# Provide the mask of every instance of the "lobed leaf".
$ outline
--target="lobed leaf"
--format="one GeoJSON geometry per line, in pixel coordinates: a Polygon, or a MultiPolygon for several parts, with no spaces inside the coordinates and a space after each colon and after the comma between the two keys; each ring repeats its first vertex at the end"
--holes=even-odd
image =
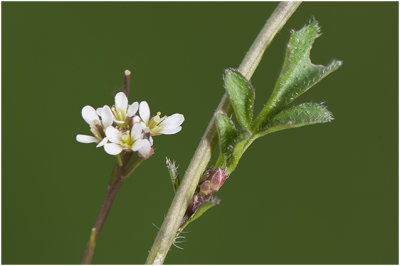
{"type": "Polygon", "coordinates": [[[255,94],[254,90],[250,82],[237,70],[231,68],[226,70],[225,69],[224,80],[224,86],[229,96],[237,119],[240,125],[245,129],[250,130],[253,117],[254,102],[255,94]]]}
{"type": "Polygon", "coordinates": [[[257,138],[258,137],[274,132],[286,129],[300,127],[313,124],[330,122],[333,118],[332,114],[326,107],[321,104],[313,103],[304,103],[282,111],[270,120],[264,129],[257,134],[257,138]]]}
{"type": "Polygon", "coordinates": [[[257,119],[257,127],[264,128],[268,122],[268,118],[277,113],[287,106],[291,102],[317,83],[322,79],[337,69],[342,65],[342,62],[334,59],[329,65],[325,66],[312,64],[310,57],[310,52],[313,42],[320,34],[320,29],[317,21],[313,20],[309,25],[307,25],[298,31],[292,31],[290,39],[288,44],[284,63],[281,72],[271,96],[257,119]]]}

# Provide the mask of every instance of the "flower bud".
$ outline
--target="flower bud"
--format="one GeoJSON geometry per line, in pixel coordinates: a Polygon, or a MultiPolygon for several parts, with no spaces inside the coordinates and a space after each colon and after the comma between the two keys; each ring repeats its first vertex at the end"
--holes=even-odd
{"type": "Polygon", "coordinates": [[[189,215],[189,217],[199,208],[203,201],[201,197],[198,196],[197,191],[193,196],[191,201],[188,207],[187,212],[189,215]]]}
{"type": "Polygon", "coordinates": [[[146,160],[150,158],[154,153],[154,149],[152,146],[151,149],[149,153],[145,157],[143,156],[139,153],[138,152],[138,156],[139,156],[141,160],[146,160]]]}
{"type": "Polygon", "coordinates": [[[225,170],[222,169],[222,168],[218,168],[213,171],[211,178],[211,188],[213,193],[215,193],[221,188],[224,183],[226,179],[226,175],[225,170]]]}
{"type": "Polygon", "coordinates": [[[208,180],[204,181],[200,186],[200,195],[205,196],[209,195],[212,191],[211,186],[211,182],[208,180]]]}
{"type": "Polygon", "coordinates": [[[199,182],[200,184],[206,180],[209,180],[210,177],[213,172],[213,169],[211,168],[209,168],[205,170],[199,182]]]}

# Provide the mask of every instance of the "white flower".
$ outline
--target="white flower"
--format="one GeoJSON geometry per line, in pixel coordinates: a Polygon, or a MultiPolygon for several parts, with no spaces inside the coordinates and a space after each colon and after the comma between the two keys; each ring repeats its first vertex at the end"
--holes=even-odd
{"type": "Polygon", "coordinates": [[[82,116],[85,121],[89,124],[91,132],[93,133],[93,136],[77,134],[76,139],[77,141],[83,143],[98,143],[97,147],[103,146],[107,142],[107,138],[105,136],[105,131],[108,127],[112,125],[113,121],[113,115],[111,109],[106,105],[102,108],[98,108],[96,113],[95,109],[91,106],[88,105],[82,108],[82,116]],[[100,121],[99,114],[101,118],[100,121]]]}
{"type": "Polygon", "coordinates": [[[106,133],[107,139],[112,143],[107,143],[103,146],[106,152],[111,155],[116,155],[120,153],[124,150],[138,151],[139,155],[143,158],[147,158],[151,155],[152,151],[151,145],[148,139],[143,139],[142,125],[138,123],[133,126],[132,130],[128,130],[123,132],[111,126],[106,129],[106,133]]]}
{"type": "Polygon", "coordinates": [[[180,126],[184,120],[184,115],[176,113],[168,117],[166,116],[160,118],[161,113],[159,111],[156,116],[155,116],[150,119],[150,109],[146,101],[141,101],[139,108],[139,114],[142,120],[145,125],[144,129],[145,133],[149,133],[153,136],[155,136],[163,134],[168,135],[177,133],[183,128],[180,126]]]}
{"type": "Polygon", "coordinates": [[[120,92],[116,94],[115,99],[115,104],[111,109],[114,116],[114,122],[117,124],[122,127],[127,123],[126,118],[129,117],[133,117],[136,113],[138,109],[138,102],[134,102],[134,103],[130,105],[128,104],[128,100],[124,92],[120,92]]]}
{"type": "Polygon", "coordinates": [[[144,160],[150,157],[154,153],[152,136],[164,134],[168,135],[177,133],[182,129],[181,125],[184,120],[184,115],[176,113],[170,116],[161,117],[159,111],[156,116],[150,117],[150,109],[146,101],[142,101],[139,106],[138,102],[128,105],[128,100],[124,92],[120,92],[115,95],[115,103],[111,108],[106,105],[96,110],[90,106],[85,106],[82,110],[82,115],[84,119],[89,125],[93,136],[85,135],[76,135],[76,141],[84,143],[97,143],[97,147],[104,146],[105,151],[111,155],[117,155],[123,152],[137,152],[139,156],[144,160]]]}

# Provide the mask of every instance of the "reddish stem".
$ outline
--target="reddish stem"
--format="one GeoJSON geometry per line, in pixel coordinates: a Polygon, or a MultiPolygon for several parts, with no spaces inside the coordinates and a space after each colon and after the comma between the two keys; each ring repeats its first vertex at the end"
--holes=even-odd
{"type": "Polygon", "coordinates": [[[92,232],[95,231],[94,241],[90,238],[86,246],[83,258],[80,264],[90,264],[92,260],[94,253],[96,245],[107,217],[109,213],[116,195],[125,179],[125,169],[132,155],[131,152],[124,155],[122,166],[118,166],[118,168],[115,179],[112,183],[108,188],[104,201],[97,218],[94,227],[92,228],[92,232]]]}

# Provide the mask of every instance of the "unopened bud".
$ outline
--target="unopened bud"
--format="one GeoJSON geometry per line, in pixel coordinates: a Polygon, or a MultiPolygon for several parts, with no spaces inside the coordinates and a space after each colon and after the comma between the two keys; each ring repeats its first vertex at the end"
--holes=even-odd
{"type": "Polygon", "coordinates": [[[208,180],[204,181],[200,186],[200,193],[202,196],[206,196],[210,194],[212,191],[211,186],[211,182],[208,180]]]}
{"type": "Polygon", "coordinates": [[[187,213],[189,214],[189,217],[197,210],[202,203],[202,201],[199,197],[197,193],[195,193],[192,198],[191,202],[188,207],[187,213]]]}
{"type": "Polygon", "coordinates": [[[149,159],[154,153],[154,149],[152,146],[151,149],[149,153],[148,153],[146,157],[144,157],[139,154],[138,154],[140,158],[140,159],[145,160],[149,159]]]}
{"type": "Polygon", "coordinates": [[[211,184],[212,192],[214,193],[218,191],[222,186],[224,183],[226,179],[226,175],[225,170],[222,169],[222,168],[218,168],[213,171],[211,178],[211,184]]]}
{"type": "Polygon", "coordinates": [[[205,170],[201,178],[200,179],[199,183],[201,183],[205,181],[205,180],[209,180],[209,179],[211,176],[213,172],[213,169],[211,168],[209,168],[205,170]]]}

